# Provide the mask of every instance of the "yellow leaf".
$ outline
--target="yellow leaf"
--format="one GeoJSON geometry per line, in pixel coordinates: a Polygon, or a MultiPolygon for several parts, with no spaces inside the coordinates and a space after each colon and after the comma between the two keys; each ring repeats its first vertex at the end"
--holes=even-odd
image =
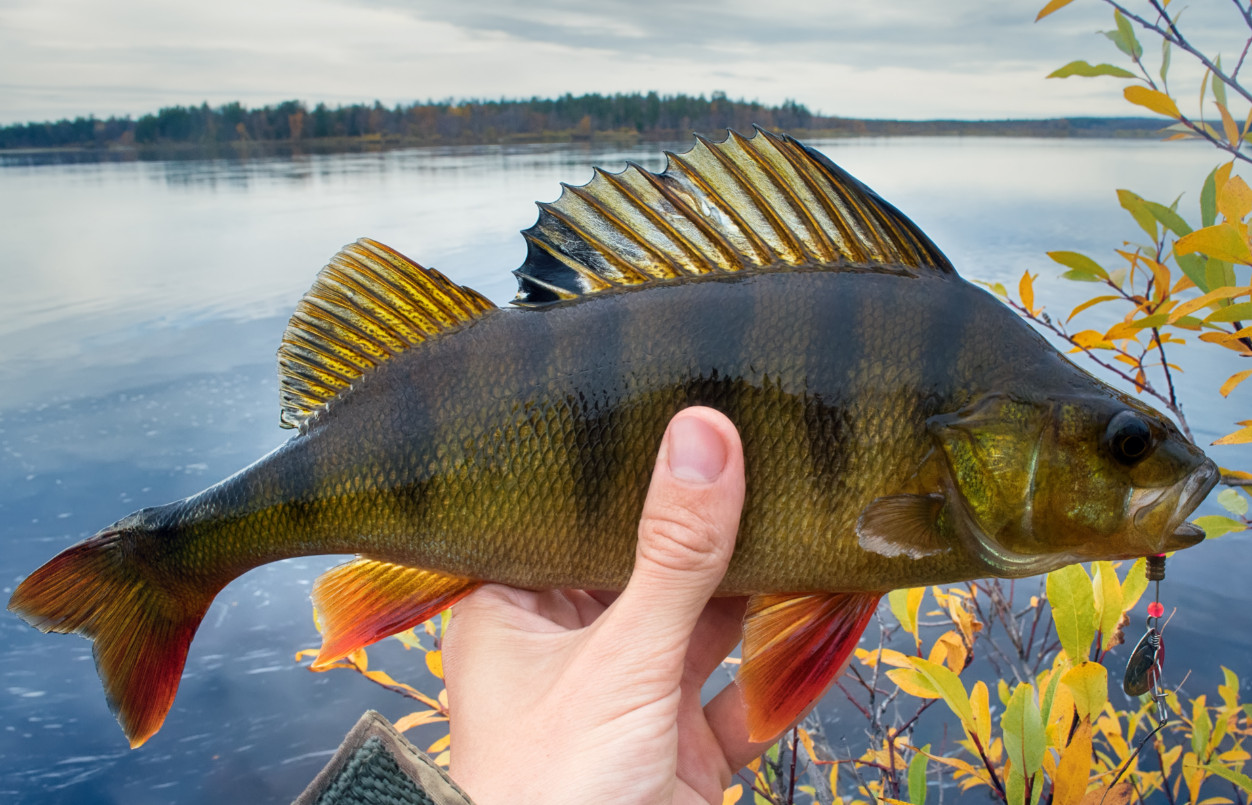
{"type": "Polygon", "coordinates": [[[1219,392],[1223,397],[1227,397],[1236,387],[1250,376],[1252,376],[1252,369],[1247,369],[1239,372],[1233,375],[1225,381],[1219,390],[1219,392]]]}
{"type": "Polygon", "coordinates": [[[1082,311],[1101,303],[1120,299],[1120,296],[1112,295],[1104,295],[1090,299],[1074,308],[1066,322],[1071,320],[1082,311]]]}
{"type": "Polygon", "coordinates": [[[1019,293],[1023,306],[1032,317],[1036,312],[1034,308],[1033,277],[1028,271],[1023,273],[1021,280],[1019,282],[1019,293]]]}
{"type": "Polygon", "coordinates": [[[1053,805],[1078,805],[1086,793],[1092,762],[1092,730],[1090,722],[1082,722],[1076,730],[1072,739],[1061,753],[1053,783],[1053,805]]]}
{"type": "Polygon", "coordinates": [[[1171,311],[1168,321],[1171,325],[1179,319],[1188,315],[1217,301],[1236,298],[1240,296],[1252,294],[1252,287],[1242,286],[1223,286],[1194,299],[1190,300],[1179,305],[1171,311]]]}
{"type": "Polygon", "coordinates": [[[1227,142],[1234,145],[1240,145],[1240,136],[1238,127],[1231,115],[1225,104],[1219,102],[1216,104],[1222,119],[1223,129],[1227,142]]]}
{"type": "Polygon", "coordinates": [[[1211,443],[1213,445],[1221,445],[1244,444],[1252,442],[1252,425],[1248,425],[1238,430],[1220,438],[1211,443]]]}
{"type": "Polygon", "coordinates": [[[1110,787],[1099,788],[1089,793],[1080,801],[1081,805],[1128,805],[1136,791],[1130,782],[1122,781],[1110,787]]]}
{"type": "Polygon", "coordinates": [[[948,631],[936,640],[928,658],[932,663],[943,664],[958,674],[964,669],[968,653],[965,644],[959,635],[954,631],[948,631]]]}
{"type": "Polygon", "coordinates": [[[415,727],[427,724],[448,721],[447,717],[435,710],[428,710],[411,713],[397,720],[394,724],[397,731],[404,732],[415,727]]]}
{"type": "Polygon", "coordinates": [[[1252,191],[1240,176],[1232,176],[1224,185],[1217,197],[1217,204],[1218,210],[1229,223],[1240,223],[1252,209],[1252,191]]]}
{"type": "Polygon", "coordinates": [[[989,691],[985,683],[980,680],[973,687],[969,696],[976,729],[976,734],[982,746],[987,747],[991,742],[991,717],[989,709],[989,691]]]}
{"type": "Polygon", "coordinates": [[[447,769],[450,765],[450,751],[445,750],[437,755],[433,760],[434,764],[447,769]]]}
{"type": "Polygon", "coordinates": [[[723,805],[736,805],[742,796],[743,792],[743,786],[739,783],[725,790],[723,797],[723,805]]]}
{"type": "Polygon", "coordinates": [[[1099,663],[1086,661],[1070,669],[1062,676],[1061,681],[1071,692],[1079,718],[1092,720],[1100,713],[1108,699],[1107,669],[1099,663]]]}
{"type": "Polygon", "coordinates": [[[1051,14],[1070,4],[1074,0],[1050,0],[1038,14],[1035,21],[1038,21],[1051,14]]]}
{"type": "Polygon", "coordinates": [[[1092,563],[1093,571],[1092,583],[1098,621],[1097,622],[1101,635],[1101,651],[1108,651],[1112,646],[1123,611],[1122,588],[1112,563],[1105,561],[1092,563]]]}
{"type": "Polygon", "coordinates": [[[1165,93],[1139,85],[1133,85],[1125,88],[1123,93],[1126,100],[1134,104],[1142,106],[1152,111],[1178,120],[1181,116],[1173,99],[1165,93]]]}
{"type": "Polygon", "coordinates": [[[1175,253],[1181,255],[1197,252],[1228,262],[1245,263],[1252,262],[1252,254],[1247,243],[1246,232],[1230,223],[1221,223],[1197,230],[1177,240],[1174,247],[1175,253]]]}
{"type": "Polygon", "coordinates": [[[1142,257],[1143,261],[1147,263],[1153,274],[1155,289],[1155,298],[1159,301],[1163,300],[1169,291],[1171,274],[1170,269],[1156,261],[1146,257],[1142,257]]]}
{"type": "Polygon", "coordinates": [[[426,652],[425,657],[426,664],[431,674],[440,679],[443,679],[443,669],[440,649],[426,652]]]}
{"type": "Polygon", "coordinates": [[[431,754],[441,752],[449,747],[450,743],[450,734],[438,739],[427,748],[426,753],[431,754]]]}
{"type": "Polygon", "coordinates": [[[924,677],[912,668],[896,668],[887,672],[887,676],[903,691],[918,698],[931,699],[940,698],[940,695],[924,677]]]}
{"type": "Polygon", "coordinates": [[[818,761],[819,759],[816,753],[812,738],[808,731],[802,728],[797,728],[797,732],[801,742],[805,748],[811,760],[818,761]]]}
{"type": "Polygon", "coordinates": [[[306,649],[298,651],[295,655],[295,661],[299,662],[308,657],[316,657],[319,653],[319,649],[306,649]]]}

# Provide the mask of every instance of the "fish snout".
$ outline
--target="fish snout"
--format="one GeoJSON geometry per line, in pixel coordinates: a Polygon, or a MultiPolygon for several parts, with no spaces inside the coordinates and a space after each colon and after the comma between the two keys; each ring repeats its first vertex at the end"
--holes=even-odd
{"type": "Polygon", "coordinates": [[[1205,539],[1204,530],[1185,519],[1200,505],[1220,480],[1220,472],[1216,464],[1212,459],[1207,458],[1184,482],[1176,511],[1177,520],[1173,532],[1166,537],[1164,549],[1166,552],[1184,549],[1196,545],[1205,539]]]}

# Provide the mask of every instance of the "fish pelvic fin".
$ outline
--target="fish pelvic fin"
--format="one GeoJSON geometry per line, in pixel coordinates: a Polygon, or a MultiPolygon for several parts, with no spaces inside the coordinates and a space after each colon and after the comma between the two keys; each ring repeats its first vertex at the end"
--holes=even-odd
{"type": "Polygon", "coordinates": [[[189,585],[172,592],[143,574],[143,566],[132,557],[127,545],[128,535],[114,527],[61,552],[26,578],[14,592],[7,607],[41,632],[78,633],[94,641],[93,655],[110,707],[134,749],[140,746],[159,730],[174,700],[192,639],[218,588],[195,590],[189,585]]]}
{"type": "Polygon", "coordinates": [[[949,261],[914,223],[820,153],[787,136],[759,129],[748,139],[731,130],[721,143],[698,137],[695,147],[680,155],[667,152],[667,169],[656,175],[633,163],[616,175],[597,170],[592,180],[581,188],[564,185],[562,194],[554,203],[540,203],[538,223],[523,233],[529,249],[525,263],[514,272],[520,284],[513,305],[537,306],[612,289],[700,275],[789,268],[955,273],[949,261]]]}
{"type": "Polygon", "coordinates": [[[360,558],[325,572],[315,581],[312,596],[322,630],[323,642],[318,655],[311,667],[315,670],[323,670],[335,661],[359,649],[428,620],[481,585],[480,581],[450,576],[394,563],[360,558]]]}
{"type": "Polygon", "coordinates": [[[456,284],[436,270],[423,267],[393,249],[370,239],[362,239],[341,249],[320,272],[312,287],[299,303],[288,324],[278,354],[282,427],[296,428],[354,382],[385,361],[427,339],[461,327],[496,307],[478,292],[456,284]]]}
{"type": "Polygon", "coordinates": [[[744,626],[743,661],[736,680],[747,706],[749,741],[760,742],[772,740],[799,718],[820,698],[830,684],[844,669],[881,597],[879,593],[823,593],[806,595],[755,595],[750,598],[744,626]]]}

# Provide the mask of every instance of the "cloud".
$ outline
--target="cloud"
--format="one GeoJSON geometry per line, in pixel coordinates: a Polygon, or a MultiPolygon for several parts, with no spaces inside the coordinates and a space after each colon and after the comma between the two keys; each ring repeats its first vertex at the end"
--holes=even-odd
{"type": "MultiPolygon", "coordinates": [[[[1106,5],[1078,2],[1041,24],[1031,22],[1040,2],[897,0],[893,2],[781,0],[769,5],[745,0],[560,0],[447,2],[443,0],[221,0],[212,4],[169,3],[164,0],[7,0],[0,14],[0,123],[80,115],[139,114],[167,105],[239,100],[253,106],[292,98],[339,103],[379,100],[389,104],[451,97],[510,98],[588,92],[647,91],[727,94],[774,103],[793,98],[823,113],[875,117],[988,117],[1128,113],[1111,81],[1042,81],[1048,71],[1074,58],[1108,59],[1118,55],[1096,31],[1113,23],[1106,5]]],[[[1188,29],[1204,43],[1237,53],[1242,42],[1228,6],[1212,3],[1186,11],[1188,29]]]]}

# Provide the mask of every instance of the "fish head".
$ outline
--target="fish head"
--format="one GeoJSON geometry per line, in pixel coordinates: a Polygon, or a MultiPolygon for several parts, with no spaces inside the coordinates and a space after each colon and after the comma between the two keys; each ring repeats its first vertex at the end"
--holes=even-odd
{"type": "Polygon", "coordinates": [[[1028,398],[992,393],[956,413],[933,418],[929,424],[946,462],[949,496],[957,504],[949,507],[958,534],[999,574],[1016,576],[1043,572],[1072,562],[1132,558],[1186,548],[1203,540],[1203,531],[1185,520],[1218,482],[1218,468],[1166,417],[1141,402],[1108,388],[1095,393],[1049,398],[1028,398]]]}

